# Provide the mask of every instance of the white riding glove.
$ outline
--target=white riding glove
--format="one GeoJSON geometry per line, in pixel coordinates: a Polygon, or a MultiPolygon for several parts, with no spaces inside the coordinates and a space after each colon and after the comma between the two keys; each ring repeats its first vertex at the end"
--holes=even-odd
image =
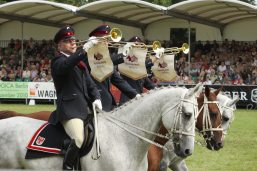
{"type": "Polygon", "coordinates": [[[127,43],[123,48],[123,56],[125,56],[125,57],[129,54],[132,49],[132,46],[130,46],[134,44],[132,43],[127,43]]]}
{"type": "Polygon", "coordinates": [[[90,37],[88,42],[84,44],[83,49],[87,52],[89,52],[87,51],[93,47],[93,45],[97,45],[98,43],[98,39],[97,41],[96,37],[90,37]]]}
{"type": "Polygon", "coordinates": [[[137,99],[142,96],[139,94],[137,94],[135,98],[137,99]]]}
{"type": "Polygon", "coordinates": [[[94,107],[102,110],[102,104],[100,99],[96,99],[92,104],[94,107]]]}
{"type": "Polygon", "coordinates": [[[158,59],[161,58],[164,53],[164,48],[163,47],[161,48],[156,50],[155,53],[156,51],[156,56],[158,59]]]}

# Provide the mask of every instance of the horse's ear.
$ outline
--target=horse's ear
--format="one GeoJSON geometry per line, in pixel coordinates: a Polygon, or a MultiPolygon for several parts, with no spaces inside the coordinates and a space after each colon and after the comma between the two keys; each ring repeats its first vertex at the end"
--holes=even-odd
{"type": "Polygon", "coordinates": [[[221,90],[222,90],[223,86],[213,92],[216,96],[218,95],[221,90]]]}
{"type": "Polygon", "coordinates": [[[187,96],[188,97],[192,96],[193,95],[196,97],[198,97],[202,91],[203,87],[203,85],[201,82],[199,83],[193,88],[188,91],[187,96]]]}
{"type": "Polygon", "coordinates": [[[239,96],[235,96],[233,99],[228,102],[228,106],[231,106],[235,104],[240,100],[239,96]]]}
{"type": "Polygon", "coordinates": [[[208,85],[206,85],[205,89],[205,93],[206,97],[209,97],[210,93],[210,89],[208,85]]]}

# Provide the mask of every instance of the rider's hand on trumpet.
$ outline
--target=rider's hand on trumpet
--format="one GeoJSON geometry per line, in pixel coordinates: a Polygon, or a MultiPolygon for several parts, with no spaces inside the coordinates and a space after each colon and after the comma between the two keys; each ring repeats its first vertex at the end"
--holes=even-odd
{"type": "Polygon", "coordinates": [[[91,37],[90,37],[88,42],[83,45],[83,48],[85,52],[89,52],[87,51],[93,47],[93,46],[98,44],[99,43],[99,39],[95,39],[97,38],[93,36],[91,37]]]}
{"type": "Polygon", "coordinates": [[[132,49],[132,45],[135,45],[132,43],[127,43],[123,48],[123,56],[125,56],[126,57],[129,53],[130,55],[130,53],[132,49]]]}
{"type": "Polygon", "coordinates": [[[164,48],[162,47],[155,50],[156,55],[155,55],[159,60],[161,58],[164,53],[164,48]]]}

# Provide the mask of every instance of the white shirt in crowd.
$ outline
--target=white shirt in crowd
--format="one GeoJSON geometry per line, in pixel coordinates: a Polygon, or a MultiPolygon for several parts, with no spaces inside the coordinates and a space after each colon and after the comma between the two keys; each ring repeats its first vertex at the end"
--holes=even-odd
{"type": "Polygon", "coordinates": [[[219,73],[220,72],[223,72],[227,70],[226,65],[222,66],[221,64],[218,68],[219,73]]]}
{"type": "Polygon", "coordinates": [[[30,78],[30,71],[25,71],[27,70],[23,71],[22,78],[30,78]]]}
{"type": "Polygon", "coordinates": [[[202,84],[207,85],[212,85],[212,84],[211,80],[207,81],[207,80],[202,84]]]}

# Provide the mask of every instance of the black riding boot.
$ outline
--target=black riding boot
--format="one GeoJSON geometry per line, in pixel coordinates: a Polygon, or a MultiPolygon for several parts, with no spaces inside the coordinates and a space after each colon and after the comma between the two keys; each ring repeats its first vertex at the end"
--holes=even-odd
{"type": "Polygon", "coordinates": [[[77,147],[75,143],[75,141],[76,140],[72,139],[70,144],[65,154],[63,164],[63,170],[73,170],[74,162],[74,161],[77,156],[80,149],[80,148],[77,147]]]}

